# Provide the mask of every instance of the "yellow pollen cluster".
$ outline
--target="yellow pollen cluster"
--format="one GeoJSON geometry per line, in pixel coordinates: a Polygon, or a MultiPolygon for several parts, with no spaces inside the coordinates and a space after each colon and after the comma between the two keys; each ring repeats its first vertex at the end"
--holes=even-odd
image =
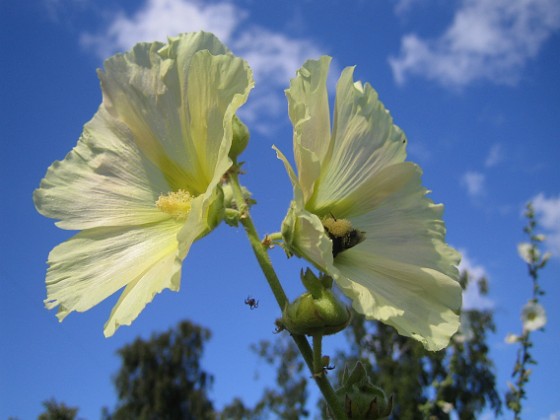
{"type": "Polygon", "coordinates": [[[336,237],[342,237],[348,233],[353,230],[352,224],[349,220],[345,219],[336,219],[332,217],[326,217],[322,219],[322,223],[326,230],[332,235],[336,237]]]}
{"type": "Polygon", "coordinates": [[[179,189],[178,191],[161,194],[155,204],[159,210],[169,214],[177,220],[185,220],[191,208],[192,195],[187,190],[179,189]]]}

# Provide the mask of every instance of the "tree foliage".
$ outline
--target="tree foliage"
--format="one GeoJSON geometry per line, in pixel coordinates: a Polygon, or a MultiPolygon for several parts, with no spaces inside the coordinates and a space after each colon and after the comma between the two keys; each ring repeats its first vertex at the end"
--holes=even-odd
{"type": "Polygon", "coordinates": [[[236,420],[252,420],[272,418],[295,420],[309,416],[306,406],[308,395],[307,386],[310,373],[303,362],[295,345],[288,335],[283,335],[272,341],[264,340],[252,346],[252,350],[269,365],[276,367],[276,388],[265,388],[261,397],[253,408],[246,407],[241,400],[237,399],[224,408],[221,414],[221,419],[236,420]]]}
{"type": "Polygon", "coordinates": [[[118,400],[117,407],[113,413],[105,413],[107,418],[116,420],[125,419],[137,419],[142,420],[163,419],[213,419],[213,405],[206,394],[214,379],[200,367],[204,344],[210,337],[210,331],[183,320],[176,328],[161,334],[154,334],[148,341],[138,338],[132,343],[120,349],[118,353],[122,361],[122,366],[114,379],[118,400]]]}
{"type": "Polygon", "coordinates": [[[77,415],[78,409],[77,407],[71,407],[61,402],[57,402],[54,398],[50,398],[52,399],[47,400],[42,403],[45,409],[45,411],[38,416],[38,420],[75,420],[77,415]]]}

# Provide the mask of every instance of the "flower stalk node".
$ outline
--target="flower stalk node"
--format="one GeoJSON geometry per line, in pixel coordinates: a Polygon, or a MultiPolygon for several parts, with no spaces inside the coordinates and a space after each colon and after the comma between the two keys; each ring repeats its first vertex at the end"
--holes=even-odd
{"type": "Polygon", "coordinates": [[[242,219],[247,217],[248,209],[257,202],[251,198],[251,193],[246,187],[240,187],[241,195],[236,196],[231,184],[229,182],[223,184],[222,188],[224,195],[224,207],[225,209],[224,220],[229,226],[237,227],[242,219]],[[241,205],[237,204],[241,201],[241,205]]]}

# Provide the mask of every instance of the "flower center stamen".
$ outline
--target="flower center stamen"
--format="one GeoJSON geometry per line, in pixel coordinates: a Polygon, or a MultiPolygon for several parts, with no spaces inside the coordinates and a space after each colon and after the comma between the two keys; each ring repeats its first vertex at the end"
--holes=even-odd
{"type": "Polygon", "coordinates": [[[185,220],[191,209],[191,204],[193,197],[186,189],[179,189],[178,191],[170,192],[166,194],[161,194],[155,204],[159,210],[170,215],[174,218],[179,221],[185,220]]]}

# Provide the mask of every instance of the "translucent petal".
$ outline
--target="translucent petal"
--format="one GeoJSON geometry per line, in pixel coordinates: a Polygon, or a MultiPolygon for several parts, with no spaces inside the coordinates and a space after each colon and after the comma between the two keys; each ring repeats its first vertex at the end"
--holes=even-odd
{"type": "Polygon", "coordinates": [[[74,311],[84,312],[122,288],[127,286],[113,312],[106,328],[106,335],[112,334],[118,325],[129,324],[146,304],[158,293],[167,288],[179,290],[181,262],[184,255],[180,255],[178,249],[177,234],[182,224],[171,220],[138,227],[100,228],[83,231],[53,249],[49,255],[47,277],[47,298],[44,302],[49,309],[59,306],[57,317],[61,320],[74,311]]]}
{"type": "Polygon", "coordinates": [[[213,56],[207,51],[202,51],[194,54],[187,77],[187,88],[184,94],[188,105],[186,123],[187,127],[185,138],[189,168],[195,168],[195,172],[198,182],[205,181],[204,188],[213,181],[218,181],[232,164],[228,156],[231,146],[233,134],[233,117],[238,108],[246,101],[249,91],[253,86],[252,74],[245,60],[227,55],[213,56]]]}
{"type": "Polygon", "coordinates": [[[335,106],[332,151],[321,165],[321,175],[312,200],[308,205],[317,210],[329,208],[338,201],[348,199],[352,194],[359,195],[361,190],[367,190],[370,179],[379,171],[385,167],[403,161],[406,157],[406,139],[403,132],[395,125],[389,113],[380,101],[374,89],[368,83],[363,87],[358,83],[353,83],[353,68],[346,68],[338,81],[335,106]]]}
{"type": "Polygon", "coordinates": [[[103,90],[103,103],[94,117],[85,127],[78,144],[65,159],[52,165],[34,196],[36,207],[44,215],[60,220],[58,226],[69,229],[86,229],[104,226],[140,225],[161,220],[166,216],[155,208],[154,204],[160,194],[184,188],[194,195],[199,195],[214,187],[231,164],[228,154],[231,144],[233,115],[240,105],[244,103],[253,84],[251,72],[244,61],[228,53],[226,48],[210,33],[186,34],[172,39],[171,44],[163,48],[161,43],[139,44],[129,53],[115,56],[105,62],[106,73],[99,73],[103,90]],[[224,55],[212,56],[210,52],[224,55]]]}
{"type": "Polygon", "coordinates": [[[332,208],[341,217],[349,218],[355,229],[365,232],[365,241],[337,255],[333,262],[326,252],[332,252],[332,244],[329,249],[319,245],[325,240],[330,242],[318,217],[306,211],[294,211],[295,202],[284,222],[292,226],[291,245],[297,254],[309,260],[324,272],[333,275],[346,294],[353,299],[355,308],[368,317],[378,319],[396,327],[400,333],[417,339],[430,349],[443,348],[457,329],[459,321],[457,314],[461,305],[461,288],[457,280],[460,255],[444,242],[445,228],[441,219],[442,207],[434,205],[425,195],[427,191],[420,184],[421,170],[413,163],[405,162],[387,167],[376,174],[370,183],[368,193],[364,192],[355,206],[347,209],[340,205],[332,208]],[[404,316],[410,312],[424,315],[413,324],[414,316],[404,316]],[[298,221],[290,220],[296,213],[298,221]]]}
{"type": "Polygon", "coordinates": [[[373,246],[365,244],[373,241],[366,231],[366,241],[337,255],[333,266],[332,245],[317,216],[305,211],[297,211],[295,201],[283,223],[284,239],[294,253],[305,258],[321,270],[333,276],[345,294],[352,299],[354,308],[372,319],[377,319],[395,327],[399,333],[419,340],[428,350],[437,350],[446,346],[450,338],[458,329],[462,290],[457,280],[458,253],[434,237],[431,245],[429,235],[423,234],[427,241],[416,240],[414,233],[408,236],[409,243],[403,242],[399,248],[391,244],[399,235],[386,237],[391,251],[383,252],[383,240],[373,246]],[[373,253],[372,249],[382,252],[373,253]]]}
{"type": "Polygon", "coordinates": [[[363,250],[372,255],[440,271],[458,281],[458,271],[456,267],[460,260],[460,255],[452,248],[445,244],[446,229],[442,219],[443,206],[434,204],[426,195],[427,191],[421,184],[421,169],[409,161],[384,168],[372,179],[368,191],[364,190],[360,196],[355,198],[355,205],[350,213],[342,215],[352,221],[354,228],[365,232],[365,239],[361,244],[345,252],[351,253],[355,250],[363,250]],[[369,212],[363,212],[369,207],[369,212]]]}
{"type": "MultiPolygon", "coordinates": [[[[459,313],[461,305],[461,287],[456,280],[435,270],[412,264],[402,263],[361,251],[356,247],[356,251],[343,253],[337,259],[336,266],[340,274],[335,276],[336,282],[353,301],[353,307],[368,318],[379,320],[396,328],[399,334],[414,338],[423,343],[426,349],[433,351],[442,349],[448,345],[451,336],[457,331],[460,321],[459,313]]],[[[408,251],[403,248],[403,254],[408,251]]]]}
{"type": "Polygon", "coordinates": [[[195,195],[204,192],[212,177],[218,161],[222,154],[216,152],[222,147],[229,148],[230,144],[221,145],[224,138],[223,126],[231,123],[231,118],[225,122],[226,113],[232,117],[238,107],[244,102],[253,83],[251,73],[245,61],[226,53],[227,49],[212,35],[207,33],[194,33],[172,38],[168,47],[158,43],[136,45],[131,52],[113,57],[105,62],[105,73],[99,73],[103,90],[103,105],[129,128],[140,150],[163,171],[172,189],[185,188],[195,195]],[[206,143],[213,153],[208,157],[206,143]]]}
{"type": "Polygon", "coordinates": [[[55,162],[49,169],[39,188],[34,193],[34,203],[39,212],[45,216],[60,220],[57,224],[61,228],[78,230],[99,227],[139,225],[156,222],[169,217],[158,210],[154,204],[161,193],[169,192],[170,188],[161,171],[140,152],[126,126],[114,118],[102,108],[86,126],[77,146],[61,161],[55,162]]]}
{"type": "Polygon", "coordinates": [[[290,118],[294,127],[294,154],[301,187],[306,201],[313,191],[313,185],[320,174],[321,164],[329,150],[330,140],[330,122],[328,96],[326,84],[331,58],[324,56],[319,60],[308,60],[298,72],[295,78],[291,80],[290,88],[285,91],[288,101],[290,118]]]}
{"type": "MultiPolygon", "coordinates": [[[[282,161],[285,167],[287,173],[293,186],[299,186],[299,181],[291,165],[285,155],[275,146],[273,146],[273,148],[276,152],[277,156],[278,159],[282,161]]],[[[298,192],[302,189],[298,188],[298,192]]]]}

